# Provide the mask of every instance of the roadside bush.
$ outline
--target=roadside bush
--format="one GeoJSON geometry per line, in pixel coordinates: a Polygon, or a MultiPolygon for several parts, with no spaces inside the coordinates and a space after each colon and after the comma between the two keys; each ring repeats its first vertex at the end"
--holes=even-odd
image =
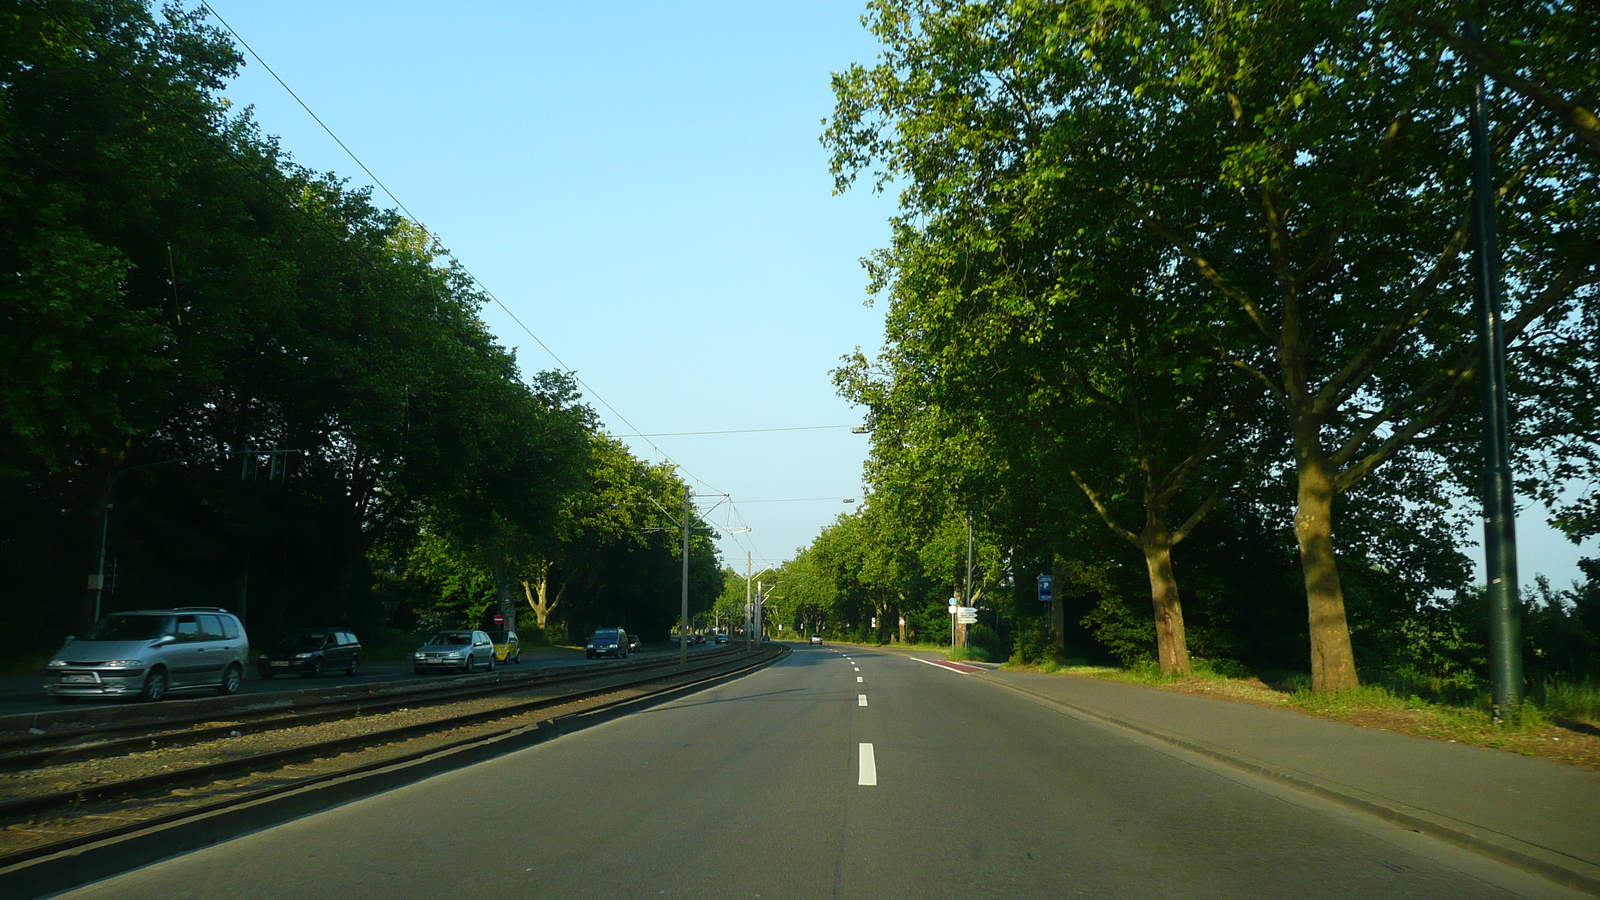
{"type": "Polygon", "coordinates": [[[985,656],[984,661],[994,661],[1004,658],[1003,643],[998,633],[993,629],[983,624],[974,624],[967,629],[967,642],[970,648],[981,650],[985,656]]]}
{"type": "Polygon", "coordinates": [[[1156,638],[1154,623],[1149,603],[1144,603],[1136,610],[1119,594],[1103,592],[1100,601],[1080,622],[1091,635],[1126,667],[1133,667],[1153,661],[1156,638]]]}
{"type": "Polygon", "coordinates": [[[1055,657],[1055,649],[1051,640],[1047,623],[1041,619],[1028,619],[1019,624],[1014,637],[1014,648],[1009,660],[1014,665],[1031,665],[1046,661],[1053,661],[1055,657]]]}

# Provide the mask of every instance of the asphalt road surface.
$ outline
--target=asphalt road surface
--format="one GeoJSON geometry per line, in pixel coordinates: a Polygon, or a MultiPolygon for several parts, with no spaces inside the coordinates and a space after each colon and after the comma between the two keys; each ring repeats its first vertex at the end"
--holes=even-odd
{"type": "MultiPolygon", "coordinates": [[[[418,676],[409,661],[362,661],[357,675],[351,676],[339,671],[329,672],[316,679],[290,674],[267,680],[260,679],[252,667],[241,684],[240,693],[255,695],[298,691],[321,687],[335,687],[459,677],[455,674],[432,673],[418,676]]],[[[58,707],[58,701],[42,692],[47,679],[43,675],[0,678],[0,715],[49,711],[58,707]]],[[[610,660],[586,660],[579,651],[545,651],[530,649],[523,652],[521,668],[532,668],[586,664],[602,665],[610,660]]],[[[654,655],[677,652],[677,644],[663,644],[644,646],[636,655],[654,655]]],[[[213,696],[214,692],[185,691],[171,693],[172,698],[213,696]]],[[[109,700],[88,699],[76,701],[83,704],[136,702],[129,697],[109,700]]],[[[691,652],[699,652],[713,646],[709,643],[690,647],[691,652]]],[[[517,664],[498,663],[515,672],[517,664]]]]}
{"type": "Polygon", "coordinates": [[[907,898],[1482,898],[1579,896],[1528,874],[960,674],[898,655],[800,646],[792,656],[751,676],[539,746],[81,888],[66,896],[126,900],[141,898],[436,897],[907,898]]]}

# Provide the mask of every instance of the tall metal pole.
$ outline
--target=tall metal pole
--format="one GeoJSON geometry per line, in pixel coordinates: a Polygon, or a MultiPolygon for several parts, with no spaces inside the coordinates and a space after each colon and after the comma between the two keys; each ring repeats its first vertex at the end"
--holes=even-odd
{"type": "Polygon", "coordinates": [[[690,533],[692,492],[686,484],[685,488],[682,527],[682,575],[680,629],[680,646],[679,663],[680,667],[686,666],[689,622],[689,607],[690,533]]]}
{"type": "Polygon", "coordinates": [[[762,585],[758,582],[758,588],[756,593],[754,611],[755,630],[758,638],[760,637],[762,626],[762,610],[765,598],[764,590],[762,589],[762,585]]]}
{"type": "Polygon", "coordinates": [[[90,625],[97,623],[101,617],[102,601],[104,592],[109,520],[113,506],[111,499],[111,487],[108,485],[103,512],[98,561],[97,574],[94,580],[94,594],[92,616],[90,625]]]}
{"type": "MultiPolygon", "coordinates": [[[[1501,312],[1500,269],[1495,220],[1495,200],[1485,81],[1480,73],[1474,78],[1470,115],[1474,249],[1475,303],[1478,324],[1481,414],[1483,419],[1483,480],[1485,572],[1487,583],[1490,670],[1494,722],[1518,722],[1524,693],[1515,525],[1514,487],[1510,462],[1504,335],[1501,312]]],[[[1476,22],[1465,22],[1464,35],[1471,42],[1480,36],[1476,22]]]]}
{"type": "Polygon", "coordinates": [[[747,652],[753,647],[753,638],[752,634],[754,617],[754,610],[752,606],[751,585],[753,560],[751,552],[747,551],[746,585],[747,589],[745,628],[747,652]]]}

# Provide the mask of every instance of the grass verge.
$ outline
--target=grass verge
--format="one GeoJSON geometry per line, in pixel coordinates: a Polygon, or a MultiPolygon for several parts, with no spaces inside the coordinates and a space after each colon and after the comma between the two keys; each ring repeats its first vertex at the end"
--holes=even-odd
{"type": "Polygon", "coordinates": [[[1166,677],[1153,667],[1119,668],[1045,662],[1031,665],[1006,664],[1006,669],[1110,680],[1224,700],[1295,710],[1304,714],[1365,727],[1502,750],[1600,769],[1600,686],[1590,682],[1552,683],[1527,704],[1522,722],[1516,726],[1495,725],[1485,709],[1447,704],[1398,694],[1376,684],[1329,694],[1312,693],[1301,678],[1267,681],[1257,677],[1238,677],[1217,673],[1201,663],[1189,677],[1166,677]]]}

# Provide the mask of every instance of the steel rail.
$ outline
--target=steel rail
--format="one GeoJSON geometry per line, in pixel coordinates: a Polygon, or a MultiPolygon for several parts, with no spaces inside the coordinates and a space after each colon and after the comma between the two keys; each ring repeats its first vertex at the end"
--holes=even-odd
{"type": "Polygon", "coordinates": [[[638,671],[595,673],[588,680],[607,680],[605,684],[456,715],[341,738],[250,754],[232,759],[50,793],[0,801],[0,817],[26,816],[68,805],[128,794],[166,789],[189,783],[277,766],[300,758],[328,755],[358,747],[384,744],[421,734],[441,731],[551,706],[561,705],[680,675],[695,674],[745,660],[720,657],[703,665],[680,670],[674,663],[670,672],[632,678],[638,671]]]}
{"type": "MultiPolygon", "coordinates": [[[[282,705],[213,710],[202,714],[97,727],[73,732],[17,735],[0,738],[0,770],[13,770],[51,761],[98,755],[120,748],[182,745],[237,731],[254,732],[338,719],[404,706],[428,706],[536,687],[605,677],[598,667],[572,666],[493,676],[496,681],[475,681],[469,685],[432,683],[409,690],[380,690],[353,697],[348,694],[282,705]],[[206,728],[183,727],[221,721],[228,723],[206,728]]],[[[677,664],[673,656],[605,667],[603,674],[643,671],[677,664]]],[[[382,689],[391,685],[377,682],[382,689]]]]}
{"type": "MultiPolygon", "coordinates": [[[[392,757],[307,777],[191,808],[35,846],[0,856],[0,872],[35,859],[150,830],[326,783],[405,765],[477,745],[484,745],[526,729],[552,725],[551,719],[532,725],[513,726],[392,757]]],[[[792,652],[782,645],[769,645],[752,658],[746,656],[673,674],[699,674],[698,678],[684,683],[664,685],[650,692],[601,704],[558,717],[554,724],[575,716],[588,716],[631,704],[637,704],[664,693],[683,691],[760,668],[792,652]]],[[[672,676],[661,676],[653,680],[662,680],[672,676]]]]}

